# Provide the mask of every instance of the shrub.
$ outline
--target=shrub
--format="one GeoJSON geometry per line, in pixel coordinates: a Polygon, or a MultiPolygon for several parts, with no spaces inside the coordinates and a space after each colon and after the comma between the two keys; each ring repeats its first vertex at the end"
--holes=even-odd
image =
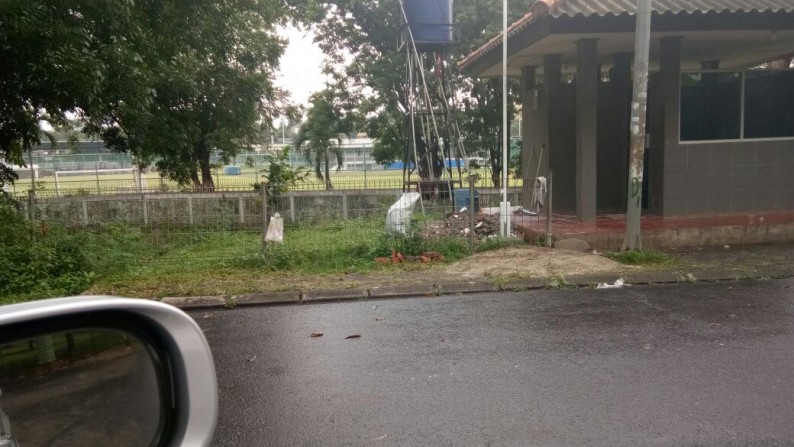
{"type": "Polygon", "coordinates": [[[89,261],[83,247],[83,242],[80,237],[67,234],[63,229],[46,223],[32,224],[21,214],[17,203],[7,196],[0,196],[0,275],[0,300],[7,302],[38,298],[79,294],[90,285],[93,275],[88,267],[89,261]]]}

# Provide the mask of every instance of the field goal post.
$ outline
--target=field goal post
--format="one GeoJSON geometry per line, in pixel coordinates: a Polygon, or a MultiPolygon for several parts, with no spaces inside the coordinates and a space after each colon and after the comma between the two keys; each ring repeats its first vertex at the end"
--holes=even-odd
{"type": "Polygon", "coordinates": [[[138,167],[132,167],[128,168],[89,169],[79,170],[74,170],[54,171],[56,195],[61,196],[60,185],[61,176],[65,176],[85,174],[93,174],[96,176],[97,194],[101,194],[101,189],[99,183],[99,175],[104,174],[123,173],[128,172],[132,174],[135,189],[141,192],[147,187],[146,182],[145,173],[144,175],[138,167]]]}

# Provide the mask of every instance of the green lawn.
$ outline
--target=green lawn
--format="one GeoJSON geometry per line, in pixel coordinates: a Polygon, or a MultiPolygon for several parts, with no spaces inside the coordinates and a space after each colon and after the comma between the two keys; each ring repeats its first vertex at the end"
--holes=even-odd
{"type": "Polygon", "coordinates": [[[95,256],[94,269],[96,273],[91,292],[126,296],[159,297],[173,295],[226,295],[264,290],[296,290],[296,281],[321,280],[324,276],[357,273],[375,273],[393,268],[375,263],[373,258],[389,256],[393,248],[407,255],[418,255],[425,251],[440,251],[450,261],[461,259],[470,253],[467,240],[455,238],[425,240],[418,237],[409,238],[395,237],[386,234],[381,219],[359,219],[346,221],[322,223],[309,226],[286,226],[284,244],[271,244],[263,255],[261,235],[255,231],[188,231],[178,234],[162,234],[121,226],[99,234],[86,234],[86,246],[95,256]]]}
{"type": "MultiPolygon", "coordinates": [[[[108,194],[135,191],[136,187],[132,173],[117,173],[105,174],[60,175],[57,184],[54,176],[39,177],[35,187],[44,195],[69,195],[108,194]]],[[[402,170],[376,170],[374,171],[332,171],[331,179],[336,189],[394,189],[402,187],[402,170]]],[[[249,189],[257,180],[253,168],[243,168],[240,176],[226,175],[218,172],[214,178],[218,188],[249,189]]],[[[181,190],[177,184],[156,174],[146,174],[142,185],[148,191],[176,191],[181,190]]],[[[325,188],[324,183],[311,175],[307,181],[296,186],[294,190],[321,190],[325,188]]],[[[26,195],[30,185],[29,181],[19,180],[11,192],[18,196],[26,195]]],[[[491,186],[485,170],[479,170],[480,178],[476,185],[478,188],[491,186]]],[[[522,179],[511,180],[511,186],[521,186],[522,179]]],[[[412,179],[417,179],[415,174],[412,179]]]]}

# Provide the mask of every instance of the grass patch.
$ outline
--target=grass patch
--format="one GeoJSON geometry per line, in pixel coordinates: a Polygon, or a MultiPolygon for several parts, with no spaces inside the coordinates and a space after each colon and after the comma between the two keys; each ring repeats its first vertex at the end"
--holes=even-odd
{"type": "Polygon", "coordinates": [[[266,253],[262,253],[261,235],[256,231],[213,231],[187,230],[183,233],[161,234],[155,231],[146,232],[136,228],[114,227],[100,233],[90,234],[88,246],[95,255],[97,278],[89,292],[129,296],[150,296],[229,295],[266,290],[277,291],[304,288],[337,288],[349,284],[338,282],[349,274],[379,275],[428,269],[428,265],[412,264],[385,266],[374,262],[375,257],[389,257],[393,249],[414,257],[426,251],[441,252],[450,263],[472,254],[467,241],[457,238],[424,239],[419,236],[397,237],[386,234],[381,219],[358,219],[286,227],[284,244],[270,244],[266,253]]]}
{"type": "MultiPolygon", "coordinates": [[[[266,253],[262,253],[262,240],[259,228],[228,228],[176,227],[152,228],[115,224],[93,229],[58,230],[70,244],[59,244],[59,259],[77,259],[81,262],[70,262],[67,276],[58,269],[57,283],[50,279],[47,288],[28,288],[28,293],[0,294],[0,302],[22,301],[87,292],[97,294],[146,297],[208,295],[230,295],[267,290],[271,291],[368,286],[376,277],[402,277],[436,268],[425,264],[382,265],[373,261],[377,257],[390,257],[393,249],[407,256],[417,256],[427,251],[441,252],[448,262],[455,262],[472,254],[468,239],[455,237],[422,238],[419,231],[407,237],[389,235],[385,232],[383,220],[379,217],[286,226],[284,243],[269,245],[266,253]],[[60,283],[70,280],[67,287],[60,283]]],[[[474,251],[479,252],[520,244],[520,240],[488,239],[477,245],[474,251]]],[[[29,282],[41,283],[41,273],[31,271],[29,282]]],[[[38,254],[40,243],[29,251],[38,254]]]]}
{"type": "Polygon", "coordinates": [[[629,251],[624,251],[606,254],[606,257],[622,264],[640,266],[670,266],[674,264],[674,259],[664,252],[653,250],[627,250],[629,251]]]}

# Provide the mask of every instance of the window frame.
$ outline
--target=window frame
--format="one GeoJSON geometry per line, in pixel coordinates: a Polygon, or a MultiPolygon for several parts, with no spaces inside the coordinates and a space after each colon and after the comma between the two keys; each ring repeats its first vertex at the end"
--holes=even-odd
{"type": "Polygon", "coordinates": [[[765,68],[763,69],[703,69],[681,70],[679,74],[678,87],[678,127],[677,134],[678,144],[692,145],[703,144],[748,142],[779,141],[785,141],[794,140],[794,135],[783,137],[769,137],[745,138],[746,78],[747,72],[790,72],[794,73],[794,69],[788,68],[765,68]],[[683,140],[681,135],[682,129],[682,111],[683,107],[682,77],[687,74],[703,74],[705,73],[739,73],[741,79],[740,102],[740,121],[739,138],[733,139],[691,140],[683,140]]]}

